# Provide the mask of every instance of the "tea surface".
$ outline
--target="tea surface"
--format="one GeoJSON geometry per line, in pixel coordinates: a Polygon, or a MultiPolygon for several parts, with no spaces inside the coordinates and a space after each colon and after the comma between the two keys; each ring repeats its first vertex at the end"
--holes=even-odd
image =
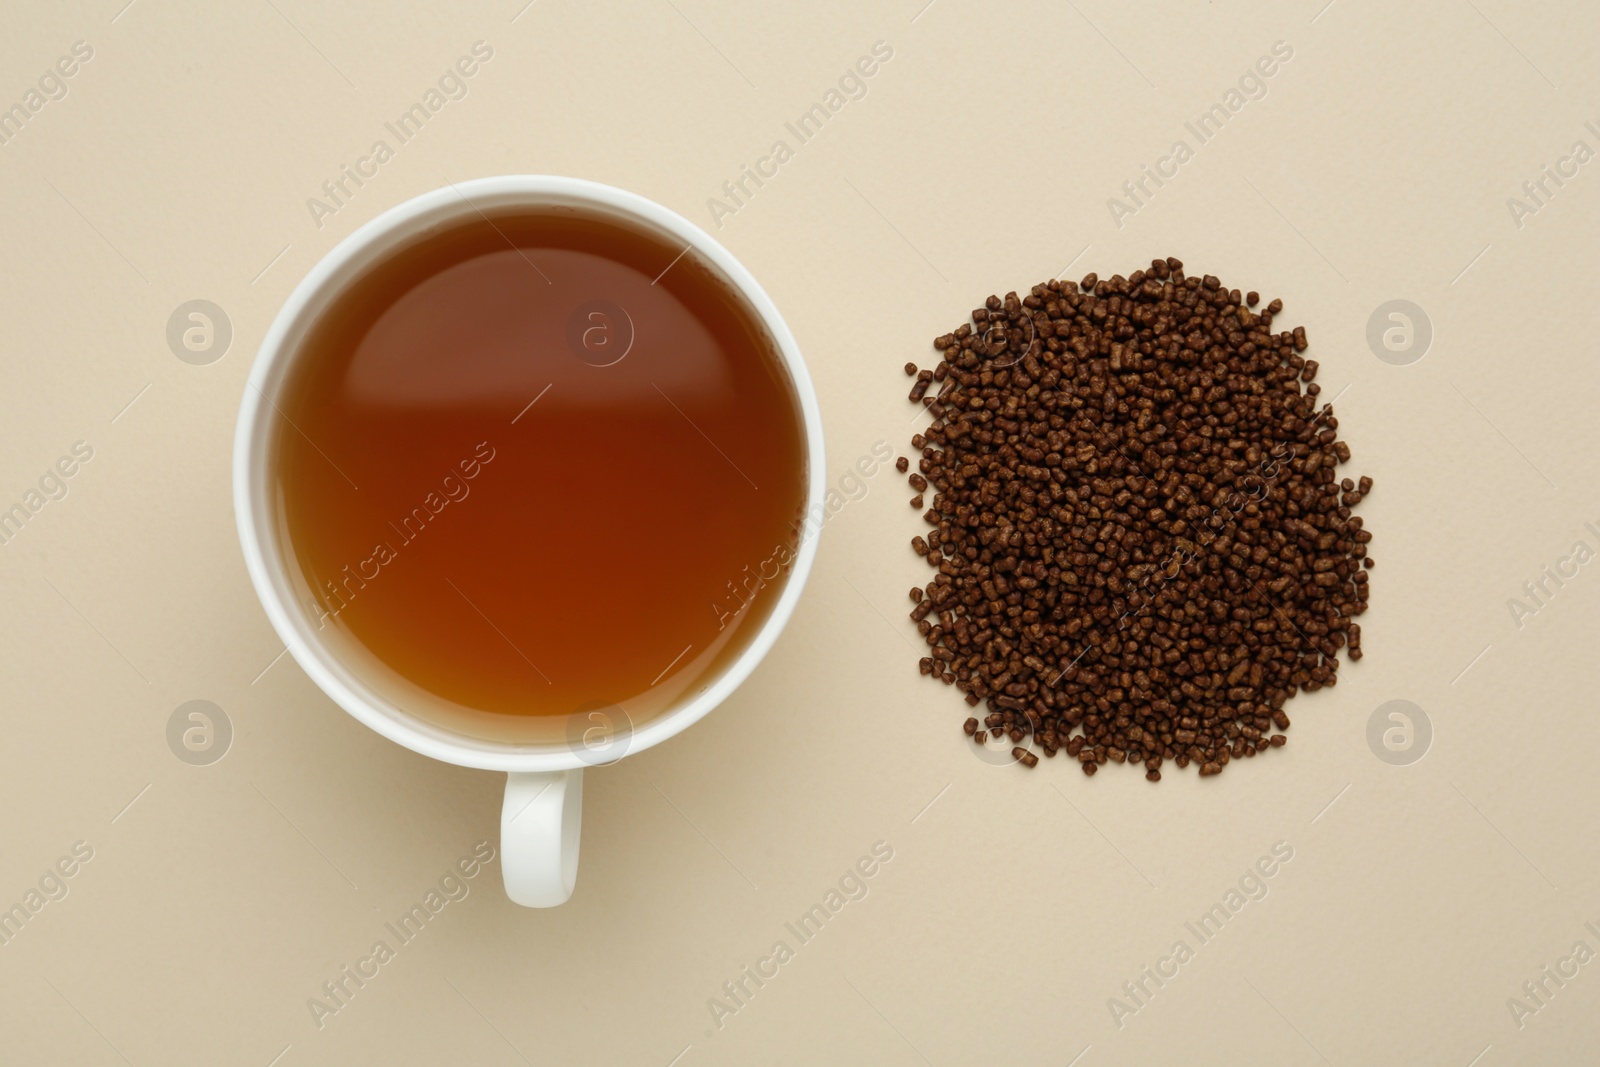
{"type": "Polygon", "coordinates": [[[449,724],[481,734],[499,717],[557,716],[604,704],[620,704],[636,724],[733,659],[769,614],[789,569],[809,476],[795,391],[762,326],[734,292],[683,249],[610,221],[570,214],[476,218],[403,251],[346,290],[313,329],[277,403],[276,470],[281,523],[321,625],[341,628],[398,676],[471,715],[449,724]]]}

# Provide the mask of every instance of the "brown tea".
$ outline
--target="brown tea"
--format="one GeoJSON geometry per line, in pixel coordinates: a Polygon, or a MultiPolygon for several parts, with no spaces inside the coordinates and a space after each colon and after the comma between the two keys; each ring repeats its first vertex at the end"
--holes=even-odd
{"type": "Polygon", "coordinates": [[[312,328],[276,402],[276,493],[285,540],[305,584],[301,598],[323,633],[369,653],[357,674],[404,709],[459,731],[500,741],[548,738],[554,718],[602,705],[620,705],[634,726],[708,683],[743,650],[777,601],[795,553],[808,476],[798,396],[770,336],[740,295],[682,246],[607,217],[548,212],[477,216],[401,249],[346,288],[312,328]]]}

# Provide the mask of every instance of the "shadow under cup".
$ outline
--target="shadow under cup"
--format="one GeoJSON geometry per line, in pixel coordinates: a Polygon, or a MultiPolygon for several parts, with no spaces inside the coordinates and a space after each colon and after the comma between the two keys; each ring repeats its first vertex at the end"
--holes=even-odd
{"type": "Polygon", "coordinates": [[[807,530],[810,449],[796,384],[762,315],[713,260],[652,222],[616,208],[556,199],[535,204],[458,204],[406,232],[373,241],[322,284],[290,329],[264,383],[266,522],[262,538],[292,624],[320,665],[366,702],[441,740],[542,750],[563,747],[591,765],[626,755],[633,732],[712,688],[762,633],[792,576],[807,530]]]}

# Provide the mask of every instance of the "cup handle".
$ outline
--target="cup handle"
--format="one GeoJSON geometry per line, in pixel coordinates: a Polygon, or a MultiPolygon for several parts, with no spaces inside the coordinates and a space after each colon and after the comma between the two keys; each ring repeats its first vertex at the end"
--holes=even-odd
{"type": "Polygon", "coordinates": [[[580,841],[582,794],[582,769],[575,769],[550,773],[509,773],[501,816],[502,868],[507,896],[515,903],[529,907],[555,907],[570,899],[576,879],[580,841]]]}

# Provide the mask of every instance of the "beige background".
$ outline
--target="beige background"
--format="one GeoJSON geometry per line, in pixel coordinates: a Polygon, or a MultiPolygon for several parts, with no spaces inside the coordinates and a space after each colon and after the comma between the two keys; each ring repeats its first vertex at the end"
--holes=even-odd
{"type": "Polygon", "coordinates": [[[966,0],[730,6],[699,0],[335,6],[300,0],[102,2],[8,8],[0,38],[0,107],[14,103],[78,39],[95,55],[1,151],[0,507],[10,507],[79,439],[95,455],[1,553],[0,906],[15,903],[79,840],[95,857],[0,953],[0,1061],[31,1064],[938,1064],[1581,1064],[1600,1056],[1600,964],[1589,964],[1519,1029],[1506,1001],[1600,926],[1595,636],[1600,564],[1589,564],[1519,630],[1506,603],[1599,522],[1595,287],[1600,163],[1590,163],[1519,229],[1505,201],[1600,123],[1593,6],[1486,0],[1129,5],[1090,0],[998,10],[966,0]],[[1067,272],[1125,272],[1164,254],[1286,302],[1285,325],[1305,324],[1359,472],[1372,474],[1373,607],[1363,620],[1366,655],[1333,690],[1294,700],[1290,746],[1201,783],[1190,770],[1153,785],[1117,766],[1090,780],[1057,759],[1028,772],[974,759],[956,693],[918,677],[905,591],[925,575],[905,545],[918,524],[892,471],[828,524],[805,598],[778,647],[741,691],[691,733],[589,777],[581,875],[570,905],[538,913],[507,904],[494,863],[319,1030],[306,1003],[498,825],[500,778],[429,761],[380,739],[325,699],[281,649],[246,581],[229,502],[230,436],[250,358],[276,308],[305,270],[362,221],[443,181],[514,171],[579,175],[635,189],[711,228],[707,199],[757,157],[879,39],[895,57],[716,234],[767,286],[800,339],[821,397],[832,482],[879,439],[908,450],[912,416],[901,368],[987,296],[1067,272]],[[463,99],[449,104],[320,229],[305,204],[480,38],[495,49],[463,99]],[[1120,229],[1105,203],[1281,39],[1294,58],[1120,229]],[[1402,697],[1424,708],[1434,728],[1431,752],[1410,767],[1380,762],[1365,739],[1373,709],[1402,697]],[[168,751],[166,721],[191,698],[219,704],[236,731],[225,759],[196,768],[168,751]],[[1423,307],[1436,338],[1420,363],[1391,367],[1368,350],[1367,318],[1391,298],[1423,307]],[[235,332],[224,359],[193,367],[167,348],[168,315],[194,297],[220,304],[235,332]],[[809,945],[784,930],[879,840],[894,856],[809,945]],[[1279,840],[1295,855],[1209,945],[1185,931],[1279,840]],[[1119,1029],[1106,1002],[1182,937],[1195,957],[1119,1029]],[[706,1002],[782,938],[797,953],[717,1030],[706,1002]]]}

